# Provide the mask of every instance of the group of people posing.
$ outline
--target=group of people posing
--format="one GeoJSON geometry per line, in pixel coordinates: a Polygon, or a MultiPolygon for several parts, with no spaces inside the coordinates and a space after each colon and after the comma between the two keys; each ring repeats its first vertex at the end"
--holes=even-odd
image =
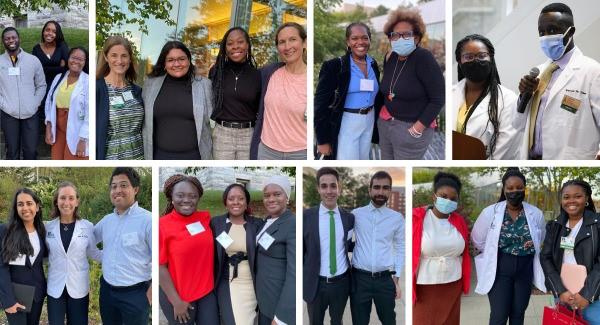
{"type": "Polygon", "coordinates": [[[502,179],[502,190],[498,202],[483,209],[474,224],[470,234],[464,217],[456,212],[460,201],[462,184],[459,178],[452,174],[440,172],[434,178],[431,205],[413,209],[413,324],[437,325],[460,324],[461,293],[469,294],[472,269],[470,251],[476,251],[475,266],[477,274],[476,293],[488,296],[490,307],[490,325],[523,324],[533,285],[542,292],[551,291],[556,302],[582,312],[583,318],[591,325],[600,324],[600,303],[598,303],[600,282],[600,266],[597,262],[599,257],[600,225],[592,197],[591,185],[581,180],[568,180],[562,186],[559,194],[560,212],[547,223],[541,210],[525,201],[527,178],[516,168],[508,168],[502,179]],[[582,265],[588,273],[583,286],[579,292],[568,291],[566,281],[573,282],[563,270],[564,265],[582,265]]]}
{"type": "Polygon", "coordinates": [[[133,168],[119,167],[114,169],[109,184],[111,201],[115,210],[104,217],[95,225],[81,217],[79,209],[80,199],[76,186],[70,182],[61,182],[55,191],[51,211],[51,221],[44,223],[40,197],[29,188],[22,188],[16,191],[6,225],[0,223],[0,305],[5,312],[9,325],[38,325],[46,295],[48,323],[52,325],[73,324],[88,324],[90,277],[89,258],[102,263],[102,272],[99,301],[101,318],[104,324],[131,324],[148,325],[151,297],[152,229],[151,213],[137,205],[136,196],[140,188],[140,177],[133,168]],[[22,292],[31,292],[34,297],[30,305],[16,298],[28,297],[22,292]],[[47,257],[47,280],[44,274],[44,261],[47,257]],[[102,251],[96,247],[102,242],[102,251]]]}
{"type": "Polygon", "coordinates": [[[537,75],[524,75],[518,85],[519,96],[512,90],[502,85],[494,57],[495,49],[490,40],[478,34],[466,36],[456,44],[455,57],[458,67],[458,82],[454,87],[452,109],[455,117],[453,130],[477,138],[484,143],[487,159],[535,159],[558,159],[563,160],[600,158],[600,63],[584,55],[574,42],[575,25],[572,11],[566,4],[554,3],[543,7],[538,19],[538,28],[540,47],[548,60],[537,67],[537,75]]]}
{"type": "Polygon", "coordinates": [[[264,219],[255,217],[250,207],[251,199],[249,191],[242,184],[231,184],[223,191],[222,200],[227,212],[221,216],[211,217],[208,211],[197,211],[198,205],[204,192],[202,185],[196,177],[177,174],[167,179],[164,185],[164,193],[167,203],[165,210],[159,221],[159,279],[160,287],[159,300],[161,308],[169,324],[196,324],[255,325],[296,325],[295,293],[296,219],[288,207],[291,194],[291,185],[287,176],[272,176],[263,183],[263,202],[267,214],[264,219]]]}
{"type": "Polygon", "coordinates": [[[239,27],[230,28],[223,37],[215,63],[210,69],[208,78],[199,75],[193,63],[191,51],[180,41],[170,41],[165,43],[142,88],[136,85],[136,65],[131,43],[121,36],[111,36],[106,40],[100,55],[96,77],[96,159],[159,159],[164,160],[233,159],[306,159],[306,98],[307,94],[306,63],[306,31],[300,24],[289,22],[280,26],[275,33],[275,45],[281,61],[258,69],[252,53],[251,41],[247,31],[239,27]]]}
{"type": "Polygon", "coordinates": [[[402,214],[387,207],[386,204],[392,192],[392,178],[386,171],[379,171],[373,174],[370,180],[369,191],[370,203],[349,212],[337,206],[342,187],[339,174],[334,168],[322,167],[316,174],[317,188],[321,201],[318,206],[305,210],[303,214],[303,298],[307,305],[309,325],[323,325],[325,314],[329,308],[330,324],[341,325],[344,312],[349,298],[352,321],[353,325],[366,325],[370,324],[372,306],[374,302],[379,320],[384,325],[396,325],[395,300],[402,297],[399,280],[404,266],[404,218],[402,214]]]}
{"type": "Polygon", "coordinates": [[[383,30],[390,42],[391,50],[384,57],[382,78],[376,61],[368,54],[371,44],[371,31],[367,25],[359,22],[346,26],[346,39],[347,49],[344,55],[322,63],[314,100],[314,121],[317,155],[323,159],[340,159],[357,160],[376,159],[371,154],[371,143],[379,143],[382,160],[422,159],[432,141],[437,117],[445,102],[444,78],[441,68],[430,51],[421,46],[426,34],[425,23],[417,10],[400,8],[391,12],[383,30]]]}
{"type": "Polygon", "coordinates": [[[89,130],[88,115],[88,51],[83,47],[68,48],[59,22],[49,21],[43,25],[40,43],[35,45],[31,54],[25,52],[20,46],[20,36],[18,30],[13,27],[7,27],[2,32],[2,40],[5,51],[0,57],[0,123],[6,143],[6,159],[23,159],[32,160],[37,159],[37,151],[40,135],[40,118],[44,118],[45,131],[45,142],[51,146],[51,158],[56,160],[69,159],[88,159],[89,154],[88,149],[89,130]]]}

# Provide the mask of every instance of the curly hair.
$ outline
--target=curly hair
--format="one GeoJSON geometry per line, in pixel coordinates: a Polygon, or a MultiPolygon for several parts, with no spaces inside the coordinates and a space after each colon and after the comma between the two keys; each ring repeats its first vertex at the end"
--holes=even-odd
{"type": "Polygon", "coordinates": [[[384,32],[387,36],[392,32],[394,27],[401,22],[406,22],[412,25],[414,34],[422,39],[426,32],[426,27],[422,17],[418,9],[413,9],[399,8],[390,12],[388,19],[384,26],[384,32]]]}
{"type": "Polygon", "coordinates": [[[439,188],[447,186],[455,189],[457,193],[459,196],[462,188],[462,183],[459,177],[454,174],[450,173],[443,172],[439,171],[434,177],[433,184],[434,192],[436,192],[439,188]]]}
{"type": "Polygon", "coordinates": [[[188,182],[194,186],[198,192],[198,198],[201,198],[203,194],[203,188],[200,182],[196,177],[183,175],[184,174],[175,174],[167,179],[164,184],[163,191],[167,201],[167,204],[164,211],[163,211],[162,215],[165,215],[171,212],[174,208],[172,201],[173,190],[175,185],[181,182],[188,182]]]}

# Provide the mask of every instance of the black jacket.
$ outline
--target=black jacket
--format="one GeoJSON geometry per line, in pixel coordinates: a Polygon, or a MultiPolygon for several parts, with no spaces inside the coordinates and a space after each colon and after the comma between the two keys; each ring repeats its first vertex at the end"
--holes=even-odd
{"type": "MultiPolygon", "coordinates": [[[[217,296],[221,321],[223,325],[235,325],[231,301],[231,296],[229,282],[229,258],[224,247],[219,242],[215,240],[215,291],[217,296]]],[[[264,224],[263,220],[251,216],[247,216],[244,226],[246,233],[246,244],[248,260],[253,281],[255,281],[255,264],[257,247],[256,240],[256,236],[264,224]]],[[[227,221],[229,215],[227,214],[211,218],[210,225],[211,229],[215,238],[219,236],[224,231],[229,233],[232,223],[227,221]]]]}
{"type": "MultiPolygon", "coordinates": [[[[313,303],[317,296],[319,280],[319,274],[321,266],[321,253],[319,227],[319,206],[304,210],[303,214],[303,299],[309,304],[313,303]]],[[[347,254],[353,250],[352,239],[347,237],[350,230],[354,228],[355,222],[355,218],[353,214],[344,210],[339,207],[343,229],[343,235],[345,246],[346,260],[350,268],[351,264],[347,254]]],[[[347,299],[347,297],[338,297],[341,299],[347,299]]]]}
{"type": "MultiPolygon", "coordinates": [[[[337,141],[342,119],[344,106],[351,76],[350,68],[351,64],[350,59],[350,54],[346,53],[344,56],[335,58],[324,62],[319,73],[319,81],[315,92],[314,103],[314,121],[315,133],[317,144],[331,144],[333,154],[327,159],[335,159],[337,148],[337,141]],[[336,91],[339,86],[339,91],[336,99],[336,91]]],[[[374,105],[375,109],[375,119],[372,143],[378,143],[377,117],[383,104],[383,97],[379,91],[376,96],[374,105]]],[[[379,86],[380,75],[377,61],[373,60],[372,65],[379,86]]]]}
{"type": "MultiPolygon", "coordinates": [[[[575,239],[575,247],[574,252],[577,263],[586,267],[588,274],[583,287],[579,294],[591,302],[598,299],[600,292],[600,257],[599,253],[600,237],[600,226],[598,214],[586,209],[583,218],[583,223],[575,239]]],[[[563,257],[564,249],[560,248],[561,237],[567,236],[570,230],[565,225],[569,217],[563,212],[554,220],[548,222],[546,226],[546,235],[540,256],[542,268],[544,272],[546,281],[545,282],[547,288],[552,291],[553,295],[557,297],[562,293],[567,291],[560,278],[560,271],[563,261],[563,257]]]]}
{"type": "MultiPolygon", "coordinates": [[[[40,241],[40,252],[32,265],[28,257],[24,266],[14,265],[9,265],[0,259],[0,306],[4,309],[12,307],[16,302],[11,283],[17,283],[36,287],[35,288],[34,301],[37,302],[43,301],[46,295],[46,280],[43,269],[43,259],[48,256],[47,248],[45,244],[45,239],[38,233],[40,241]]],[[[2,242],[6,234],[8,226],[0,223],[0,252],[2,249],[2,242]]]]}

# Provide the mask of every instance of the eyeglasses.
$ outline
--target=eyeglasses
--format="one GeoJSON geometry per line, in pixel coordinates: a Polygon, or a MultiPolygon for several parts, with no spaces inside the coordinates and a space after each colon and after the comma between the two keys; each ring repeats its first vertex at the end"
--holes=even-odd
{"type": "Polygon", "coordinates": [[[73,61],[80,62],[85,62],[86,59],[84,58],[77,57],[73,56],[72,55],[69,59],[73,61]]]}
{"type": "Polygon", "coordinates": [[[399,40],[401,38],[407,40],[413,37],[414,37],[414,35],[413,31],[409,31],[400,33],[396,32],[392,32],[388,34],[389,39],[393,41],[399,40]]]}
{"type": "Polygon", "coordinates": [[[465,53],[461,55],[462,61],[465,62],[470,62],[476,59],[480,61],[489,61],[490,57],[489,53],[485,52],[480,52],[475,54],[473,53],[465,53]]]}

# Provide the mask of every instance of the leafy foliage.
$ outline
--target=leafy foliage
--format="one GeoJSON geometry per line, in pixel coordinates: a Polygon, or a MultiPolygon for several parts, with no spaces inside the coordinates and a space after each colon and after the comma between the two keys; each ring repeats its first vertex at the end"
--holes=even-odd
{"type": "Polygon", "coordinates": [[[7,1],[3,0],[0,4],[0,16],[8,16],[13,17],[22,15],[29,11],[38,11],[56,6],[62,9],[66,9],[70,5],[85,5],[87,8],[88,2],[87,0],[17,0],[7,1]]]}
{"type": "MultiPolygon", "coordinates": [[[[338,199],[338,205],[344,209],[351,210],[357,207],[363,206],[369,203],[370,199],[368,192],[368,188],[370,179],[370,175],[365,173],[357,176],[352,175],[352,169],[347,167],[336,167],[340,179],[341,193],[338,199]]],[[[321,200],[317,188],[317,183],[315,177],[311,175],[303,174],[303,192],[304,206],[307,207],[315,206],[319,204],[321,200]]]]}

